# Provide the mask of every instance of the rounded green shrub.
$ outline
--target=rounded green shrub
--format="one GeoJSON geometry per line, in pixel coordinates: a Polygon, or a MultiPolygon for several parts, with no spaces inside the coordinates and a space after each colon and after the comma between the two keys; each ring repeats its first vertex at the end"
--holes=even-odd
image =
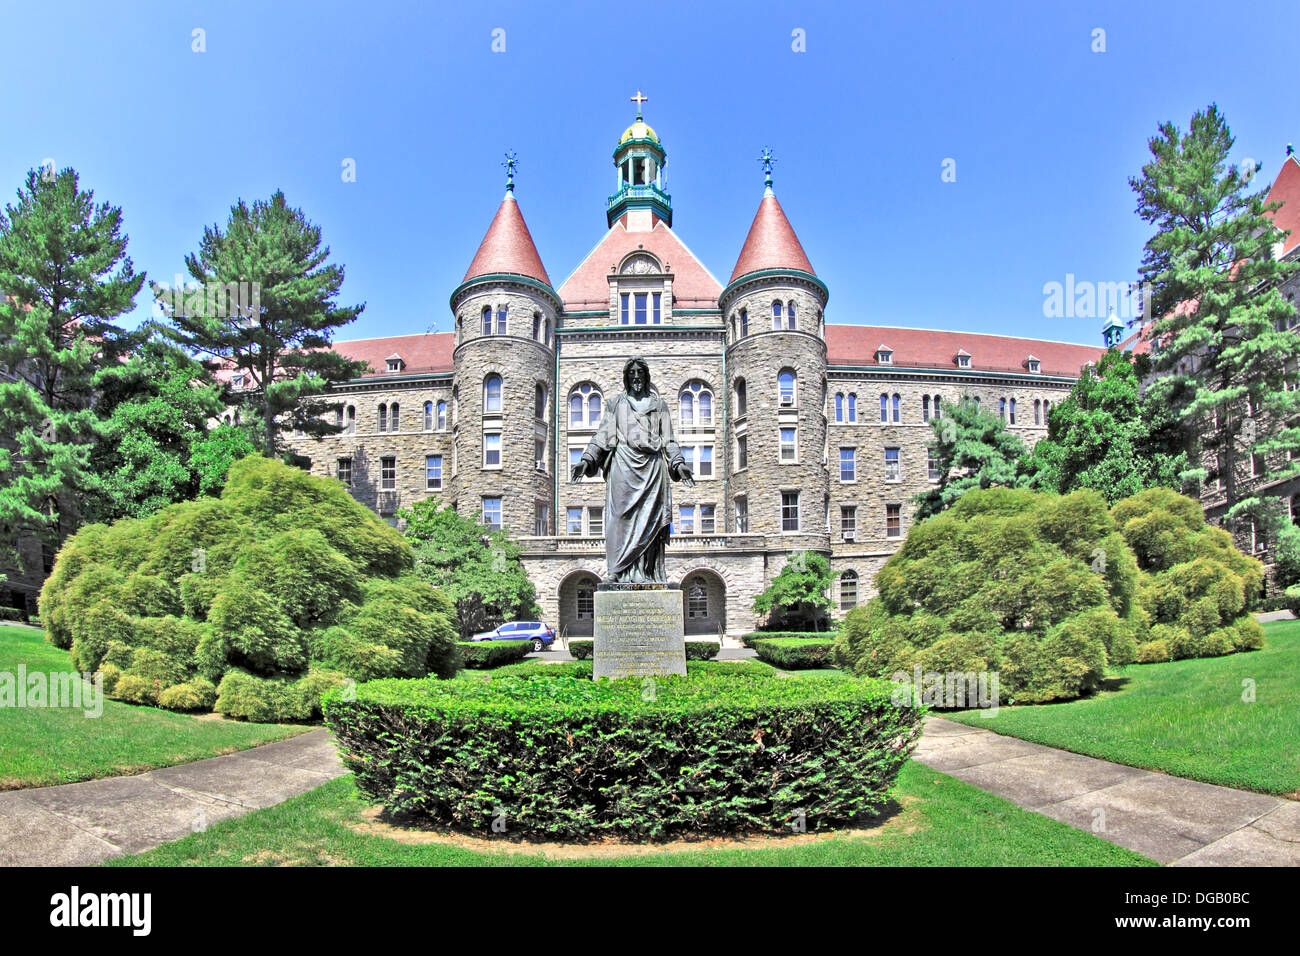
{"type": "Polygon", "coordinates": [[[464,667],[471,669],[489,669],[510,664],[522,660],[532,649],[531,641],[520,640],[516,641],[500,641],[460,642],[458,646],[462,656],[464,667]]]}
{"type": "Polygon", "coordinates": [[[787,830],[798,820],[811,831],[834,827],[880,811],[919,734],[921,709],[895,702],[890,682],[862,679],[793,680],[755,666],[691,661],[687,677],[658,677],[650,687],[640,678],[593,681],[589,664],[517,665],[510,676],[473,675],[454,681],[388,679],[358,685],[353,695],[329,694],[324,703],[325,717],[360,788],[395,814],[463,830],[485,832],[495,829],[531,837],[593,840],[612,835],[659,840],[679,834],[787,830]]]}
{"type": "Polygon", "coordinates": [[[703,661],[715,658],[722,648],[719,641],[708,641],[688,640],[685,644],[685,656],[688,661],[695,660],[703,661]]]}
{"type": "Polygon", "coordinates": [[[594,640],[588,639],[582,639],[572,640],[568,641],[568,649],[570,654],[577,660],[588,660],[592,659],[594,650],[594,640]]]}
{"type": "Polygon", "coordinates": [[[1137,663],[1151,663],[1168,661],[1172,659],[1168,643],[1163,640],[1153,640],[1142,644],[1137,648],[1137,663]]]}
{"type": "Polygon", "coordinates": [[[232,464],[222,496],[173,505],[148,517],[85,527],[64,544],[39,599],[48,640],[71,651],[73,666],[88,673],[113,667],[118,698],[189,710],[211,708],[250,719],[308,719],[318,710],[321,693],[343,681],[388,677],[451,676],[459,665],[454,610],[444,594],[415,577],[413,551],[401,535],[359,504],[339,484],[257,455],[232,464]]]}
{"type": "Polygon", "coordinates": [[[833,656],[834,640],[827,638],[771,638],[755,641],[754,648],[758,658],[778,668],[787,670],[802,669],[811,669],[834,666],[833,656]]]}

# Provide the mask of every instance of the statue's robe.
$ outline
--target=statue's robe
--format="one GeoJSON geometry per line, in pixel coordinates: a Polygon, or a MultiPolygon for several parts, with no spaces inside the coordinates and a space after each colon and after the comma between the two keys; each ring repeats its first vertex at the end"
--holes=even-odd
{"type": "Polygon", "coordinates": [[[596,433],[582,456],[601,468],[606,482],[605,532],[608,582],[666,583],[664,556],[672,516],[670,481],[671,471],[685,461],[673,433],[671,408],[657,395],[648,395],[645,412],[636,411],[628,394],[620,393],[607,404],[596,433]]]}

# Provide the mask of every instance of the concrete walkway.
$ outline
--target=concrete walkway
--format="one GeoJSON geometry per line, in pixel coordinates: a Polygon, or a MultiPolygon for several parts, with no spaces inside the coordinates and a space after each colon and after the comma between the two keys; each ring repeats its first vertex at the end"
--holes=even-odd
{"type": "Polygon", "coordinates": [[[38,866],[94,865],[116,856],[136,853],[185,837],[216,822],[279,803],[345,774],[331,734],[324,729],[232,754],[127,777],[115,777],[53,787],[0,793],[0,866],[38,866]]]}
{"type": "Polygon", "coordinates": [[[1300,866],[1300,802],[1222,787],[1117,764],[1040,745],[939,718],[929,718],[914,757],[923,764],[1033,810],[1163,863],[1178,866],[1300,866]]]}

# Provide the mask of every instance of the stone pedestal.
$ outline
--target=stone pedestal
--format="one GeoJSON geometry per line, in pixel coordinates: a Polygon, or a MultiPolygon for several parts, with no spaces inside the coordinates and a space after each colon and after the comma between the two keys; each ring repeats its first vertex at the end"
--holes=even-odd
{"type": "Polygon", "coordinates": [[[669,674],[686,675],[682,590],[666,589],[598,590],[595,595],[593,660],[595,677],[653,676],[669,674]]]}

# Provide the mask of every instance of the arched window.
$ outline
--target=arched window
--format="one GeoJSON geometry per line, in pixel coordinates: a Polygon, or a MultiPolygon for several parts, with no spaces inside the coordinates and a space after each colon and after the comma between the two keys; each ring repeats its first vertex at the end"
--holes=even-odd
{"type": "Polygon", "coordinates": [[[922,405],[923,415],[923,421],[929,422],[930,418],[931,399],[929,395],[923,395],[923,401],[922,405]]]}
{"type": "Polygon", "coordinates": [[[1003,422],[1007,422],[1007,399],[1004,397],[999,400],[999,417],[1003,422]]]}
{"type": "Polygon", "coordinates": [[[400,430],[399,423],[399,404],[395,402],[391,404],[389,412],[389,432],[396,432],[400,430]]]}
{"type": "Polygon", "coordinates": [[[888,405],[889,399],[887,393],[881,393],[880,398],[880,421],[883,423],[887,423],[889,419],[888,414],[888,405]]]}
{"type": "Polygon", "coordinates": [[[1041,401],[1038,399],[1034,399],[1034,425],[1040,425],[1042,421],[1041,414],[1041,401]]]}
{"type": "Polygon", "coordinates": [[[542,318],[540,314],[535,312],[533,315],[533,336],[535,340],[542,341],[542,318]]]}
{"type": "Polygon", "coordinates": [[[772,303],[773,317],[773,329],[778,331],[782,329],[782,313],[783,307],[781,302],[777,301],[772,303]]]}
{"type": "Polygon", "coordinates": [[[838,392],[835,396],[835,422],[843,422],[844,418],[844,395],[838,392]]]}
{"type": "Polygon", "coordinates": [[[228,413],[223,416],[223,424],[229,426],[232,420],[231,415],[228,413]]]}
{"type": "Polygon", "coordinates": [[[597,581],[593,578],[583,578],[578,581],[576,588],[576,601],[575,616],[577,620],[594,620],[594,597],[597,581]]]}
{"type": "Polygon", "coordinates": [[[787,305],[787,330],[796,330],[796,315],[795,302],[791,300],[787,305]]]}
{"type": "Polygon", "coordinates": [[[384,433],[387,429],[387,405],[384,403],[380,403],[377,410],[377,430],[384,433]]]}
{"type": "Polygon", "coordinates": [[[497,318],[496,335],[507,335],[507,308],[504,306],[499,306],[497,310],[497,318]]]}
{"type": "Polygon", "coordinates": [[[490,306],[483,306],[482,315],[483,335],[491,335],[493,331],[492,318],[492,311],[490,306]]]}
{"type": "Polygon", "coordinates": [[[1050,401],[1044,400],[1043,407],[1043,413],[1045,422],[1047,422],[1049,416],[1051,405],[1050,401]]]}
{"type": "Polygon", "coordinates": [[[896,423],[900,422],[900,396],[897,392],[892,395],[892,421],[896,423]]]}
{"type": "Polygon", "coordinates": [[[1009,424],[1014,426],[1016,423],[1016,402],[1015,398],[1010,398],[1008,404],[1009,424]]]}
{"type": "Polygon", "coordinates": [[[494,373],[485,377],[483,388],[484,397],[483,402],[483,409],[485,413],[500,412],[502,408],[502,377],[494,373]]]}
{"type": "Polygon", "coordinates": [[[850,393],[848,397],[848,420],[851,424],[856,422],[856,393],[850,393]]]}
{"type": "Polygon", "coordinates": [[[355,432],[356,414],[355,406],[349,405],[346,410],[345,430],[349,433],[355,432]]]}
{"type": "Polygon", "coordinates": [[[601,392],[593,383],[584,383],[577,386],[570,392],[569,400],[570,426],[596,426],[600,420],[601,410],[601,392]]]}
{"type": "Polygon", "coordinates": [[[747,415],[747,391],[745,379],[741,378],[736,380],[735,384],[736,404],[736,414],[738,417],[747,415]]]}
{"type": "Polygon", "coordinates": [[[546,407],[547,403],[546,390],[542,384],[539,383],[535,385],[535,418],[543,420],[546,418],[546,407]]]}
{"type": "Polygon", "coordinates": [[[794,371],[790,369],[782,369],[778,376],[779,394],[779,405],[784,406],[794,406],[796,401],[796,376],[794,371]]]}
{"type": "Polygon", "coordinates": [[[680,421],[683,426],[709,426],[713,425],[712,394],[708,386],[699,380],[687,382],[679,394],[680,421]]]}
{"type": "Polygon", "coordinates": [[[423,428],[426,432],[432,430],[434,426],[434,407],[431,401],[424,402],[424,413],[423,428]]]}
{"type": "Polygon", "coordinates": [[[858,594],[858,574],[851,570],[843,573],[840,577],[840,599],[841,609],[846,610],[856,606],[858,594]]]}
{"type": "Polygon", "coordinates": [[[708,618],[708,610],[707,587],[703,578],[695,577],[688,582],[687,589],[687,618],[708,618]]]}
{"type": "Polygon", "coordinates": [[[749,332],[749,319],[747,309],[742,308],[740,314],[740,334],[742,338],[748,336],[749,332]]]}
{"type": "Polygon", "coordinates": [[[441,431],[447,429],[447,403],[444,401],[438,401],[436,407],[436,428],[441,431]]]}
{"type": "Polygon", "coordinates": [[[940,395],[933,395],[933,419],[941,419],[940,395]]]}

